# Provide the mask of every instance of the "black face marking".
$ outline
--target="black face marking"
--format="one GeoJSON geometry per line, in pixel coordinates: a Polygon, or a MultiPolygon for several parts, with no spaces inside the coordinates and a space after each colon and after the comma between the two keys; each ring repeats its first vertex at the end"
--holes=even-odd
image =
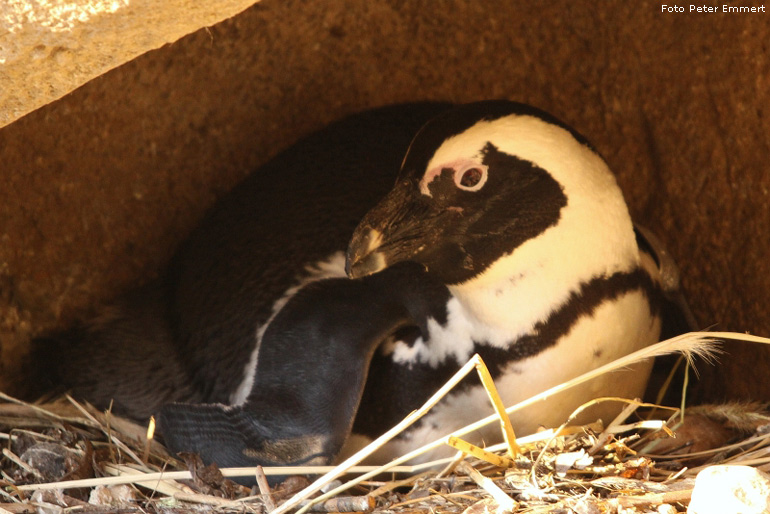
{"type": "MultiPolygon", "coordinates": [[[[509,364],[535,355],[556,344],[560,338],[568,333],[582,316],[591,315],[602,302],[613,300],[628,292],[639,290],[646,295],[653,315],[659,315],[663,295],[658,287],[644,270],[639,269],[629,272],[617,273],[609,277],[598,277],[584,283],[570,297],[564,305],[552,313],[546,321],[538,323],[532,333],[512,342],[504,349],[490,346],[481,342],[474,342],[473,353],[478,353],[487,365],[493,378],[498,378],[509,364]]],[[[458,370],[460,365],[451,359],[435,368],[420,362],[405,364],[394,363],[389,356],[376,355],[373,360],[359,411],[367,414],[356,418],[353,432],[375,438],[385,427],[393,426],[409,412],[417,408],[458,370]],[[382,397],[403,399],[398,405],[380,401],[382,397]]],[[[455,392],[460,392],[470,386],[479,385],[476,376],[469,376],[461,382],[455,392]]]]}
{"type": "Polygon", "coordinates": [[[533,163],[501,151],[490,141],[477,157],[467,156],[460,162],[437,163],[444,168],[426,169],[438,148],[448,139],[463,132],[481,121],[493,121],[510,115],[531,116],[566,130],[580,143],[590,147],[584,137],[551,115],[530,106],[506,101],[489,101],[460,106],[439,115],[422,127],[413,140],[402,165],[396,185],[387,196],[364,217],[354,233],[347,254],[347,270],[351,277],[360,277],[402,260],[417,260],[448,285],[462,283],[482,273],[496,260],[557,223],[567,200],[560,186],[548,172],[533,163]],[[371,246],[370,234],[377,234],[377,247],[371,246]]]}
{"type": "Polygon", "coordinates": [[[422,200],[434,214],[435,221],[427,223],[423,220],[405,221],[406,225],[412,222],[430,243],[412,257],[449,284],[460,283],[480,274],[501,257],[512,252],[523,243],[537,236],[556,224],[560,218],[561,209],[567,205],[567,199],[560,185],[548,172],[531,163],[500,151],[489,142],[483,150],[482,164],[488,168],[488,175],[484,187],[470,193],[457,187],[452,173],[444,172],[434,178],[428,186],[432,196],[422,200]]]}
{"type": "Polygon", "coordinates": [[[457,186],[454,168],[443,169],[432,177],[427,186],[429,196],[421,193],[420,188],[423,173],[414,173],[405,178],[373,209],[365,217],[357,229],[348,251],[348,257],[362,254],[367,236],[372,228],[382,235],[382,243],[377,249],[388,265],[405,260],[413,260],[423,265],[433,274],[446,284],[458,284],[479,275],[500,258],[558,223],[562,210],[568,202],[560,184],[545,170],[527,161],[500,151],[490,142],[483,149],[480,166],[487,168],[484,186],[473,191],[466,191],[457,186]]]}

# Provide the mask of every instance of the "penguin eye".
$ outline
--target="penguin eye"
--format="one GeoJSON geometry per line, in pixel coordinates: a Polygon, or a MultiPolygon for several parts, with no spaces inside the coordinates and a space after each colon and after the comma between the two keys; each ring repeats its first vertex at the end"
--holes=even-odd
{"type": "Polygon", "coordinates": [[[482,188],[487,178],[487,170],[486,166],[480,165],[471,165],[456,170],[454,176],[456,185],[461,189],[468,191],[476,191],[482,188]]]}
{"type": "Polygon", "coordinates": [[[460,185],[467,187],[473,187],[478,184],[481,180],[482,176],[482,171],[478,168],[471,168],[471,169],[464,171],[460,179],[460,185]]]}

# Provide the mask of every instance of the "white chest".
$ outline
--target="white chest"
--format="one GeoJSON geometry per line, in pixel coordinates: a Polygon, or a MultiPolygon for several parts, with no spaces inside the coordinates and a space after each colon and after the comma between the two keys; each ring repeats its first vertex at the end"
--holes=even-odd
{"type": "MultiPolygon", "coordinates": [[[[579,315],[568,331],[560,336],[553,345],[535,355],[510,362],[496,380],[496,385],[505,405],[510,406],[604,364],[658,341],[660,330],[660,319],[652,313],[646,293],[639,289],[633,289],[601,301],[588,313],[579,315]]],[[[644,391],[652,363],[645,363],[629,370],[602,377],[530,407],[512,416],[514,429],[519,436],[534,433],[540,426],[555,427],[564,422],[572,411],[587,401],[603,396],[640,397],[644,391]]],[[[393,441],[374,457],[374,461],[390,460],[491,414],[492,410],[486,392],[478,385],[447,397],[413,430],[403,437],[393,441]]],[[[493,333],[491,328],[478,329],[476,322],[464,315],[459,303],[450,304],[450,314],[444,327],[436,323],[430,326],[430,340],[419,340],[410,347],[402,343],[394,344],[392,358],[405,363],[416,360],[435,365],[448,357],[464,364],[474,351],[473,338],[482,333],[493,333]]],[[[618,412],[620,403],[610,403],[589,411],[582,419],[592,421],[600,417],[607,421],[618,412]]],[[[491,429],[467,436],[476,443],[489,444],[500,441],[499,431],[494,425],[491,429]]],[[[423,461],[448,452],[447,448],[424,456],[423,461]]],[[[491,344],[498,347],[499,341],[491,344]]]]}

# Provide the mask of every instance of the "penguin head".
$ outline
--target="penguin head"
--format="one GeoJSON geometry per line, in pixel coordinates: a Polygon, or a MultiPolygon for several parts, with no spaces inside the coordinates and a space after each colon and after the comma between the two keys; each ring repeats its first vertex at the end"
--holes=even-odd
{"type": "Polygon", "coordinates": [[[352,278],[368,275],[402,260],[416,261],[448,285],[494,281],[543,266],[554,258],[562,260],[561,268],[589,268],[586,274],[608,273],[631,265],[636,253],[631,220],[614,177],[603,160],[582,136],[549,114],[529,106],[507,101],[488,101],[459,106],[432,119],[415,136],[404,159],[395,187],[363,218],[354,233],[348,249],[346,268],[352,278]]]}

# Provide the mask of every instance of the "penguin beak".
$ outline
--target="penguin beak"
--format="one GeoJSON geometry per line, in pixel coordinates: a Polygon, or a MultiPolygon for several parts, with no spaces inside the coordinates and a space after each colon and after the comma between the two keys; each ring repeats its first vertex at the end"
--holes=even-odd
{"type": "Polygon", "coordinates": [[[350,278],[359,278],[378,272],[395,263],[412,259],[424,248],[430,238],[431,219],[430,210],[420,198],[418,194],[413,193],[408,182],[401,182],[386,197],[365,216],[354,232],[346,254],[346,272],[350,278]]]}
{"type": "Polygon", "coordinates": [[[382,232],[367,225],[361,224],[355,231],[347,252],[346,261],[346,273],[352,278],[358,278],[375,273],[387,267],[388,263],[384,253],[381,250],[382,236],[382,232]]]}

